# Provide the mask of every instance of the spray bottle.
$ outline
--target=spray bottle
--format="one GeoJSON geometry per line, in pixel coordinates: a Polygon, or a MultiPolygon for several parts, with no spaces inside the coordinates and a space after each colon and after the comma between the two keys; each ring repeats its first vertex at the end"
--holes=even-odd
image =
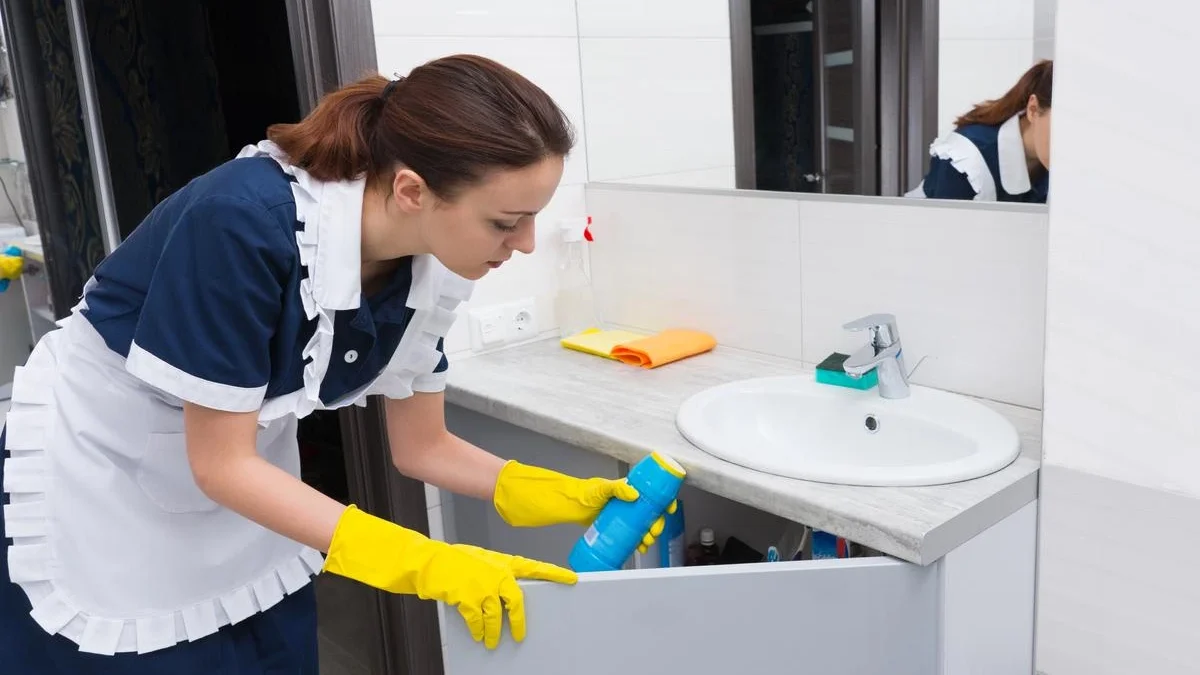
{"type": "Polygon", "coordinates": [[[593,240],[589,227],[591,220],[590,216],[562,220],[559,225],[562,243],[557,272],[558,291],[555,301],[555,313],[561,337],[568,338],[595,327],[598,325],[591,281],[587,268],[587,256],[586,243],[593,240]]]}
{"type": "Polygon", "coordinates": [[[640,492],[638,499],[632,502],[611,499],[586,532],[575,544],[568,558],[568,564],[576,573],[619,570],[636,549],[657,519],[664,514],[676,496],[685,477],[685,470],[673,459],[659,452],[653,452],[630,469],[627,481],[640,492]]]}

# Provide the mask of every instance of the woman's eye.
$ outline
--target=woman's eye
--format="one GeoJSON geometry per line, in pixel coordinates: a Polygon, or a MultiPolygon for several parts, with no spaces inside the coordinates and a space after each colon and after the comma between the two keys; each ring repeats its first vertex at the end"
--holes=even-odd
{"type": "Polygon", "coordinates": [[[493,221],[493,226],[498,230],[504,233],[511,233],[515,232],[518,228],[516,224],[512,224],[506,223],[499,221],[493,221]]]}

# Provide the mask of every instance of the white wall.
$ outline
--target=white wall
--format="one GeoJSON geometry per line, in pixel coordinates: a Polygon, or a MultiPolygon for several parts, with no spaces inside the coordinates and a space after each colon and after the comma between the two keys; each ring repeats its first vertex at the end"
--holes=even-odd
{"type": "Polygon", "coordinates": [[[721,344],[816,363],[836,350],[846,354],[863,344],[865,337],[842,331],[843,323],[877,311],[896,314],[910,369],[928,355],[912,377],[914,382],[1039,409],[1041,405],[1047,216],[1040,207],[917,202],[907,200],[804,198],[744,192],[706,193],[684,189],[588,185],[587,202],[594,218],[591,257],[594,286],[601,318],[614,324],[649,331],[681,326],[711,331],[721,344]]]}
{"type": "Polygon", "coordinates": [[[1057,16],[1053,195],[1050,223],[1039,615],[1039,669],[1050,675],[1112,675],[1132,673],[1199,673],[1200,585],[1198,578],[1200,505],[1200,361],[1191,356],[1200,323],[1200,208],[1194,196],[1200,142],[1188,111],[1200,107],[1200,90],[1179,78],[1200,60],[1200,6],[1166,0],[1145,0],[1133,12],[1127,3],[1110,0],[1060,0],[1057,16]],[[1162,113],[1149,117],[1114,112],[1113,99],[1130,91],[1162,113]]]}
{"type": "Polygon", "coordinates": [[[447,339],[447,348],[451,353],[469,349],[467,309],[532,297],[537,299],[539,330],[554,330],[553,301],[557,286],[555,274],[557,255],[555,224],[560,219],[585,215],[583,185],[588,179],[588,157],[580,71],[577,17],[572,0],[526,0],[484,3],[461,0],[440,0],[436,2],[414,2],[410,0],[373,0],[372,6],[379,72],[407,74],[412,68],[434,58],[457,53],[475,53],[492,58],[521,73],[547,91],[566,112],[577,131],[577,144],[567,163],[562,182],[551,204],[538,218],[537,252],[530,256],[515,256],[510,262],[481,281],[447,339]]]}
{"type": "Polygon", "coordinates": [[[576,0],[590,180],[690,185],[697,187],[734,187],[734,160],[730,36],[728,0],[576,0]]]}
{"type": "Polygon", "coordinates": [[[1035,3],[1052,3],[1054,0],[939,0],[938,131],[942,133],[953,128],[953,120],[979,102],[997,98],[1006,92],[1034,62],[1035,44],[1035,3]]]}
{"type": "Polygon", "coordinates": [[[1034,45],[1034,60],[1054,59],[1055,34],[1057,5],[1057,0],[1034,0],[1035,8],[1034,45]]]}

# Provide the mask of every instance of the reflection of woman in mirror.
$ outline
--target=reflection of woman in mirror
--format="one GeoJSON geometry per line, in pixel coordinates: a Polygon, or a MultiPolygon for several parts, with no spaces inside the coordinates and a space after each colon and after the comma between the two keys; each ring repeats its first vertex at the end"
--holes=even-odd
{"type": "Polygon", "coordinates": [[[955,129],[934,141],[930,147],[931,161],[929,170],[921,184],[905,196],[921,198],[1012,202],[1045,203],[1048,197],[1051,105],[1053,61],[1041,61],[1028,70],[1014,86],[999,99],[982,103],[956,120],[955,129]]]}

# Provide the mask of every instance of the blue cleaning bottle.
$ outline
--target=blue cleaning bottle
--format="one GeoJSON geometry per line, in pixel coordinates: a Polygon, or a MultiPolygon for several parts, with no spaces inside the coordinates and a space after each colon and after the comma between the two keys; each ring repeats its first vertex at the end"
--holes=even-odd
{"type": "Polygon", "coordinates": [[[662,516],[675,498],[687,472],[674,459],[657,452],[652,453],[632,467],[627,478],[628,482],[639,491],[639,498],[631,503],[613,499],[606,505],[586,532],[575,544],[568,558],[568,565],[577,573],[619,570],[635,550],[656,520],[662,516]]]}

